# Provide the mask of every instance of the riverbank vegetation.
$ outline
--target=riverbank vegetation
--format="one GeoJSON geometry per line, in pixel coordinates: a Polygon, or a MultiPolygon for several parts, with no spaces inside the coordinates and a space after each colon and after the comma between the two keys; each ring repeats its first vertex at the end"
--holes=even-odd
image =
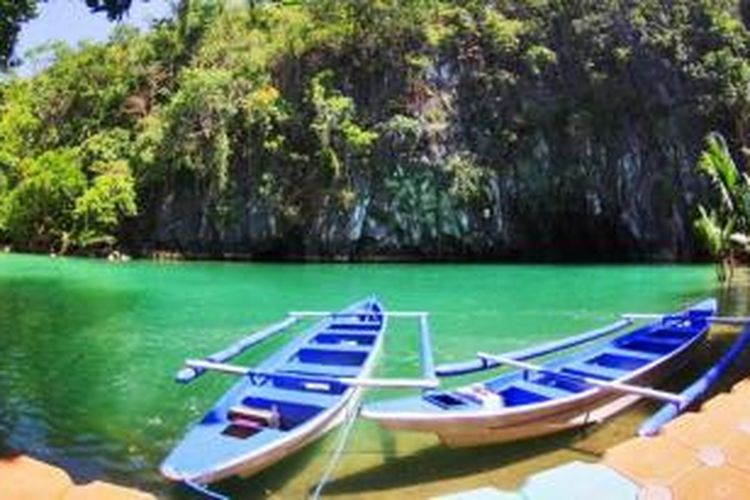
{"type": "MultiPolygon", "coordinates": [[[[181,2],[174,18],[160,21],[146,34],[121,27],[107,44],[86,44],[76,49],[54,46],[55,63],[32,78],[5,78],[0,85],[0,239],[26,251],[99,252],[118,247],[137,254],[163,250],[206,256],[242,255],[257,258],[367,258],[415,256],[422,258],[619,259],[684,260],[703,255],[691,222],[711,186],[694,168],[705,133],[720,129],[741,170],[745,169],[750,119],[750,38],[733,0],[658,2],[507,0],[306,1],[248,6],[208,0],[181,2]]],[[[702,221],[721,216],[704,208],[702,221]]]]}
{"type": "Polygon", "coordinates": [[[719,133],[711,133],[706,140],[706,147],[701,154],[697,165],[700,172],[710,179],[713,192],[710,208],[706,208],[703,204],[698,204],[698,215],[694,223],[697,232],[705,247],[716,262],[717,277],[721,283],[731,282],[738,256],[745,259],[750,251],[750,176],[740,170],[729,152],[725,139],[719,133]]]}

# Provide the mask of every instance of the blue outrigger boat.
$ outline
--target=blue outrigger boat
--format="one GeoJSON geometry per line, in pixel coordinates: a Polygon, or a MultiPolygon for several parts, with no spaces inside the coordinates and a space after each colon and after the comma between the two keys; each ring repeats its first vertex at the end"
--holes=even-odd
{"type": "Polygon", "coordinates": [[[530,438],[602,421],[645,397],[665,401],[682,409],[688,402],[683,396],[655,389],[655,385],[684,364],[695,347],[705,338],[717,307],[716,300],[709,299],[673,315],[640,315],[657,320],[643,326],[627,329],[638,315],[632,315],[603,328],[533,348],[501,355],[478,353],[475,360],[434,367],[434,376],[451,377],[507,366],[516,369],[479,383],[448,390],[426,390],[419,395],[370,403],[363,408],[361,415],[391,429],[434,433],[448,446],[470,446],[530,438]],[[529,360],[583,345],[578,351],[533,365],[529,360]]]}
{"type": "Polygon", "coordinates": [[[240,376],[240,380],[192,427],[161,465],[161,473],[169,479],[195,485],[204,485],[232,475],[250,475],[296,451],[343,421],[348,409],[356,405],[363,385],[378,384],[376,380],[367,378],[374,364],[386,327],[387,319],[379,302],[373,298],[356,303],[339,313],[328,314],[254,369],[226,364],[227,361],[273,335],[286,330],[305,317],[305,313],[293,313],[284,321],[251,335],[234,345],[202,360],[187,360],[176,378],[181,382],[189,382],[209,370],[240,376]]]}

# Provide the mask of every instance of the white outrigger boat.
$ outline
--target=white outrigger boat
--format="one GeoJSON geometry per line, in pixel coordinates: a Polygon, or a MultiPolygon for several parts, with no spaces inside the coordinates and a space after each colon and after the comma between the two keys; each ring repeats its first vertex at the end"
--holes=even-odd
{"type": "Polygon", "coordinates": [[[507,366],[516,369],[480,383],[449,390],[426,390],[420,395],[370,403],[363,408],[361,417],[376,421],[388,429],[434,433],[448,446],[458,447],[510,441],[544,435],[605,420],[644,397],[664,401],[682,408],[688,403],[682,396],[653,388],[689,360],[695,347],[705,338],[717,307],[716,300],[708,299],[673,315],[640,315],[657,320],[643,326],[628,329],[637,315],[632,315],[603,328],[526,350],[498,355],[479,353],[476,360],[435,367],[435,377],[449,377],[507,366]],[[530,360],[589,343],[593,344],[568,355],[533,364],[530,360]],[[626,332],[611,337],[622,329],[626,332]]]}
{"type": "MultiPolygon", "coordinates": [[[[187,433],[162,463],[159,471],[168,479],[183,483],[209,496],[222,498],[206,489],[207,484],[235,475],[249,476],[295,452],[344,421],[349,414],[354,418],[363,387],[437,387],[436,380],[378,379],[369,377],[385,335],[388,316],[423,318],[424,312],[386,312],[378,300],[371,298],[354,304],[340,312],[291,312],[287,319],[251,335],[221,351],[202,359],[187,360],[177,376],[178,382],[189,383],[208,371],[226,373],[240,378],[187,433]],[[256,367],[247,367],[228,364],[229,360],[290,327],[304,318],[312,318],[318,321],[256,367]]],[[[422,320],[421,339],[429,345],[427,322],[422,320]]]]}

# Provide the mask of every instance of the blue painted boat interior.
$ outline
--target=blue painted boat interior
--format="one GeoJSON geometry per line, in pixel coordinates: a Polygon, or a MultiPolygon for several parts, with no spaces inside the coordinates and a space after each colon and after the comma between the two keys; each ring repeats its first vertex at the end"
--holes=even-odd
{"type": "MultiPolygon", "coordinates": [[[[548,370],[571,375],[569,379],[560,376],[522,370],[514,370],[495,377],[480,384],[481,389],[499,396],[503,407],[517,407],[566,398],[594,387],[581,381],[581,377],[604,381],[625,380],[634,372],[650,365],[656,365],[680,348],[700,341],[709,329],[708,317],[715,313],[717,303],[713,300],[706,300],[683,312],[665,317],[659,321],[635,328],[567,355],[543,361],[541,365],[548,370]]],[[[482,409],[487,402],[465,387],[455,389],[427,391],[421,396],[374,402],[367,406],[368,411],[443,413],[448,412],[469,412],[482,409]]]]}
{"type": "Polygon", "coordinates": [[[331,317],[327,317],[307,330],[256,367],[265,374],[243,376],[187,434],[162,464],[162,471],[168,476],[188,479],[198,477],[232,462],[251,455],[256,450],[274,445],[329,409],[344,406],[354,389],[336,379],[360,375],[373,354],[384,331],[385,324],[382,306],[376,299],[370,299],[356,304],[331,317]]]}

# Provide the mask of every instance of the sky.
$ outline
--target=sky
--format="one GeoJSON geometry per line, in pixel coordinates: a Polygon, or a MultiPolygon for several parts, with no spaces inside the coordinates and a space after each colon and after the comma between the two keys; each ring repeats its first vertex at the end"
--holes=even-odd
{"type": "MultiPolygon", "coordinates": [[[[35,60],[23,57],[26,52],[52,41],[63,41],[74,48],[82,40],[105,41],[118,23],[108,21],[105,13],[92,14],[86,6],[84,0],[49,0],[45,3],[40,2],[38,7],[39,15],[34,19],[23,25],[16,48],[16,53],[25,61],[17,70],[18,75],[27,76],[43,68],[49,61],[42,58],[35,60]]],[[[124,17],[122,22],[142,28],[148,28],[152,19],[169,16],[172,11],[171,0],[134,0],[130,12],[124,17]]]]}

